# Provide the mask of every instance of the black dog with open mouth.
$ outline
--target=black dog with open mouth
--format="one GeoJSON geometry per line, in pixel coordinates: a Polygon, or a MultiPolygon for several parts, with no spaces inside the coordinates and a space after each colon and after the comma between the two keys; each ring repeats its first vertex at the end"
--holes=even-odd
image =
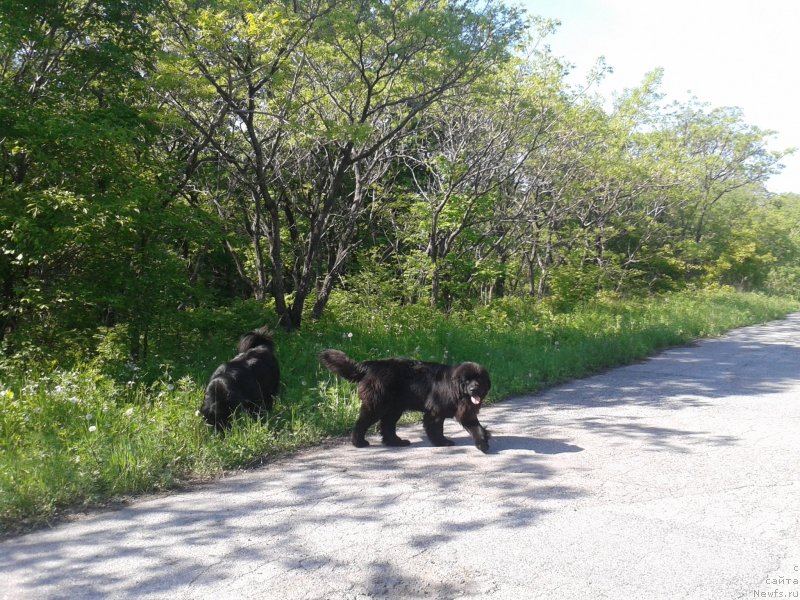
{"type": "Polygon", "coordinates": [[[488,451],[489,432],[478,422],[478,412],[492,384],[485,368],[475,362],[465,362],[454,366],[399,358],[356,362],[339,350],[325,350],[320,355],[320,360],[327,369],[349,381],[358,383],[358,394],[361,401],[360,413],[350,438],[355,447],[369,446],[365,436],[368,427],[379,421],[383,444],[391,446],[405,446],[411,443],[397,436],[395,425],[405,411],[423,411],[423,425],[429,439],[435,446],[451,446],[454,442],[443,435],[443,427],[445,418],[455,418],[471,435],[477,448],[484,452],[488,451]]]}

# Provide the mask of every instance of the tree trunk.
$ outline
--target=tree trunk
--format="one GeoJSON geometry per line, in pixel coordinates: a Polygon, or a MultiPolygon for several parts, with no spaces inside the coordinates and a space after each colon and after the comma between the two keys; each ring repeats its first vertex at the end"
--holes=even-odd
{"type": "Polygon", "coordinates": [[[263,301],[266,295],[267,287],[267,282],[266,271],[261,243],[262,231],[262,214],[260,197],[258,193],[254,190],[253,195],[255,210],[255,221],[253,225],[252,238],[257,276],[256,284],[254,290],[254,295],[257,300],[263,301]]]}
{"type": "MultiPolygon", "coordinates": [[[[2,297],[0,301],[0,339],[1,343],[8,334],[12,333],[16,324],[16,319],[12,313],[12,308],[14,300],[14,276],[12,270],[12,266],[8,264],[8,271],[3,278],[2,293],[2,297]]],[[[12,349],[8,347],[6,352],[11,353],[12,349]]]]}

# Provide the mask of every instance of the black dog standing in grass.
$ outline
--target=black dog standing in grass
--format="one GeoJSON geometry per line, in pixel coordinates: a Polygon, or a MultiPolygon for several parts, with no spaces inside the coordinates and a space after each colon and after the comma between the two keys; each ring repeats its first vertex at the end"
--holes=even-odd
{"type": "Polygon", "coordinates": [[[269,330],[265,327],[245,334],[239,341],[238,350],[239,354],[230,361],[219,366],[212,375],[206,388],[204,401],[200,411],[208,423],[220,430],[228,426],[231,417],[237,409],[242,409],[253,415],[270,410],[279,387],[280,377],[278,362],[274,355],[274,346],[269,330]]]}
{"type": "Polygon", "coordinates": [[[487,370],[477,363],[465,362],[454,366],[397,358],[357,362],[339,350],[326,350],[319,354],[325,368],[347,380],[358,383],[358,394],[361,401],[360,413],[350,438],[355,447],[369,446],[365,436],[368,427],[379,421],[383,444],[390,446],[408,446],[410,442],[397,436],[396,425],[404,411],[423,411],[423,425],[429,439],[435,446],[451,446],[454,442],[443,435],[444,419],[453,417],[470,433],[477,448],[484,452],[488,451],[489,432],[479,423],[477,415],[491,385],[487,370]]]}

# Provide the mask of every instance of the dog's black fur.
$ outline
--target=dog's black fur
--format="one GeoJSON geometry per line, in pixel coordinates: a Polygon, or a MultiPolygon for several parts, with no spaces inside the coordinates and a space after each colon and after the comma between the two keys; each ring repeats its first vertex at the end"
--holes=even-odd
{"type": "Polygon", "coordinates": [[[454,442],[443,435],[444,419],[454,417],[470,433],[477,448],[484,452],[488,451],[489,432],[477,420],[478,411],[491,386],[487,370],[477,363],[467,362],[453,366],[399,358],[356,362],[340,351],[328,349],[319,354],[321,363],[332,372],[350,381],[358,383],[358,394],[361,401],[360,413],[350,438],[355,447],[369,446],[364,434],[369,427],[379,421],[383,444],[391,446],[405,446],[411,443],[397,436],[396,425],[403,412],[410,410],[423,412],[423,426],[431,442],[437,446],[451,446],[454,442]]]}
{"type": "Polygon", "coordinates": [[[278,362],[274,354],[274,345],[267,327],[246,333],[239,341],[238,350],[239,354],[231,360],[219,366],[212,375],[206,388],[204,401],[199,411],[208,423],[220,429],[227,427],[234,412],[238,409],[242,409],[254,416],[271,409],[279,388],[280,374],[278,362]]]}

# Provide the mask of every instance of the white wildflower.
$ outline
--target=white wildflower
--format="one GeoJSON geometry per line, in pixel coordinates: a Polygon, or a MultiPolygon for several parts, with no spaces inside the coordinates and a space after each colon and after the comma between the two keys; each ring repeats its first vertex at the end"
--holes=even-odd
{"type": "Polygon", "coordinates": [[[134,408],[132,406],[125,411],[125,415],[128,416],[132,416],[134,412],[134,408]]]}
{"type": "Polygon", "coordinates": [[[95,432],[97,429],[97,427],[93,425],[88,428],[89,433],[90,432],[95,432]]]}

